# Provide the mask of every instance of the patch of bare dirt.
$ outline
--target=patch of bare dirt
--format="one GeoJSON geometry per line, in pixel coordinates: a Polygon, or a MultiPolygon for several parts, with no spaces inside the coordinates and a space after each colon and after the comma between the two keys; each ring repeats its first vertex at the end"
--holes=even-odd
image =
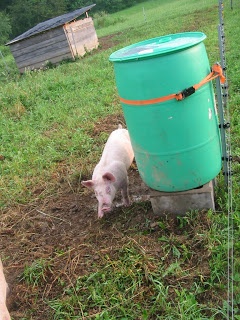
{"type": "Polygon", "coordinates": [[[99,46],[98,51],[103,51],[108,49],[118,44],[120,42],[117,40],[117,36],[122,34],[122,32],[118,32],[118,33],[113,34],[101,37],[97,40],[99,40],[99,46]]]}

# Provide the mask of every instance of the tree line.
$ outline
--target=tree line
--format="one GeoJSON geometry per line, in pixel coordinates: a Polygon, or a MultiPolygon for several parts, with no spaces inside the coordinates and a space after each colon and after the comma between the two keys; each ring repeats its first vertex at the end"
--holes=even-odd
{"type": "Polygon", "coordinates": [[[124,9],[144,0],[97,0],[93,1],[83,0],[15,0],[1,0],[0,5],[0,45],[5,44],[8,40],[12,39],[33,27],[37,24],[44,21],[63,14],[95,3],[97,5],[90,11],[93,13],[103,11],[107,13],[112,13],[124,9]]]}

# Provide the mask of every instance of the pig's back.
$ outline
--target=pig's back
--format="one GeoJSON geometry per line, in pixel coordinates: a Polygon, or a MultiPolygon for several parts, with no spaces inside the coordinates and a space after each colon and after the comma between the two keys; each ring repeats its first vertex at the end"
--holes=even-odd
{"type": "Polygon", "coordinates": [[[132,162],[134,157],[134,155],[129,135],[128,130],[124,129],[118,129],[114,131],[113,131],[109,137],[103,151],[102,157],[100,161],[106,163],[104,164],[110,163],[113,161],[120,161],[124,163],[127,169],[128,169],[132,162]]]}

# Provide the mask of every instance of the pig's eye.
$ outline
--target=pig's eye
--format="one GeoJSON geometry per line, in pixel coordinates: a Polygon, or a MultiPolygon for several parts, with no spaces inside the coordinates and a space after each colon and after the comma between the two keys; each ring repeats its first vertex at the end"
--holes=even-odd
{"type": "Polygon", "coordinates": [[[111,194],[111,190],[110,186],[107,186],[106,188],[106,192],[107,194],[111,194]]]}
{"type": "Polygon", "coordinates": [[[98,196],[102,197],[103,195],[104,194],[100,191],[95,191],[96,198],[97,196],[100,197],[98,196]]]}

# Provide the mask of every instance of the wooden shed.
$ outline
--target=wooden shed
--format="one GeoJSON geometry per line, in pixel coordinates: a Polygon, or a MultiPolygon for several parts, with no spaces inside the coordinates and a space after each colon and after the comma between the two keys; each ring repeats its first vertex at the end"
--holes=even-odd
{"type": "Polygon", "coordinates": [[[9,46],[15,60],[18,68],[21,73],[25,72],[27,70],[39,69],[44,67],[49,62],[53,64],[60,62],[64,59],[74,59],[79,56],[83,56],[86,52],[98,47],[98,40],[92,18],[88,16],[88,12],[95,4],[76,10],[70,13],[65,14],[40,23],[35,26],[6,44],[9,46]],[[78,18],[84,14],[84,18],[78,18]]]}

